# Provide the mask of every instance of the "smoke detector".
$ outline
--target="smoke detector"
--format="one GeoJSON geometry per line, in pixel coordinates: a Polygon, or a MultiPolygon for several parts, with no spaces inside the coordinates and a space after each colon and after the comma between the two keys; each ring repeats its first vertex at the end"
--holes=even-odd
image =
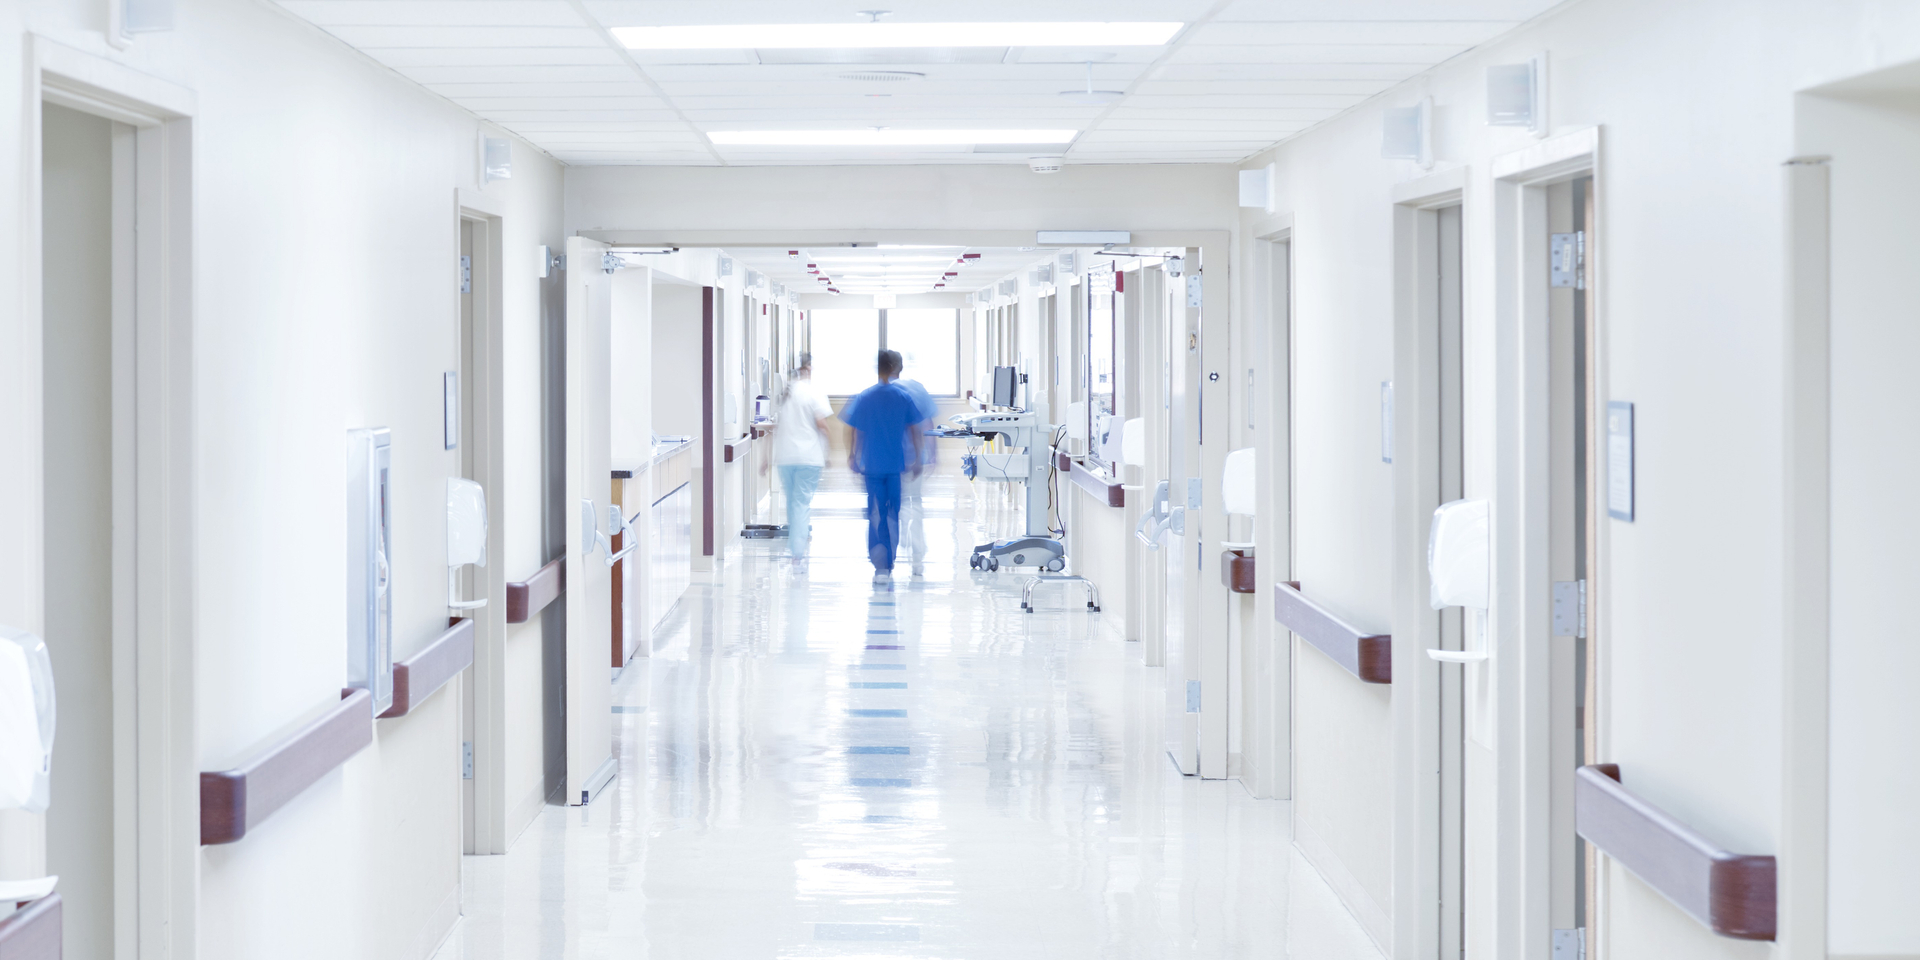
{"type": "Polygon", "coordinates": [[[1060,173],[1064,165],[1064,158],[1056,156],[1050,157],[1033,157],[1028,161],[1031,172],[1042,174],[1060,173]]]}

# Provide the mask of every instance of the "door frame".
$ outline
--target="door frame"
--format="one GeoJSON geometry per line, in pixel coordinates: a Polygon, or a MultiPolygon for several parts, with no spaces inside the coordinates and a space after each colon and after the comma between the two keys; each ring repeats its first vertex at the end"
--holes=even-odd
{"type": "Polygon", "coordinates": [[[1469,168],[1457,167],[1397,185],[1393,193],[1394,359],[1394,538],[1392,734],[1396,780],[1405,786],[1394,796],[1392,884],[1395,903],[1434,904],[1437,910],[1396,910],[1391,931],[1393,955],[1414,958],[1452,957],[1443,947],[1445,899],[1442,872],[1462,866],[1443,849],[1443,767],[1439,719],[1443,706],[1443,665],[1428,658],[1427,649],[1442,647],[1440,614],[1430,607],[1426,548],[1431,516],[1440,501],[1438,456],[1442,445],[1437,374],[1440,361],[1438,276],[1441,252],[1429,238],[1437,234],[1440,210],[1464,206],[1469,168]]]}
{"type": "MultiPolygon", "coordinates": [[[[1599,126],[1550,138],[1492,160],[1494,392],[1492,498],[1492,605],[1489,642],[1496,766],[1496,800],[1503,828],[1494,839],[1494,955],[1505,959],[1544,955],[1551,951],[1556,803],[1555,775],[1573,772],[1553,770],[1552,571],[1551,387],[1548,186],[1591,175],[1596,196],[1605,197],[1599,126]]],[[[1598,402],[1607,398],[1606,304],[1601,260],[1589,260],[1591,373],[1598,402]]],[[[1605,635],[1610,528],[1602,523],[1591,545],[1589,628],[1592,638],[1605,635]]],[[[1605,644],[1597,645],[1592,739],[1597,757],[1609,756],[1608,691],[1605,644]]],[[[1603,870],[1593,892],[1599,918],[1606,916],[1607,888],[1603,870]]],[[[1597,204],[1589,232],[1604,237],[1604,206],[1597,204]]]]}
{"type": "Polygon", "coordinates": [[[1274,584],[1293,579],[1293,427],[1292,416],[1293,354],[1293,217],[1287,213],[1256,226],[1248,281],[1249,339],[1247,359],[1264,370],[1245,402],[1254,415],[1255,478],[1260,510],[1254,517],[1255,567],[1251,644],[1242,648],[1241,672],[1248,689],[1243,697],[1242,780],[1256,798],[1290,799],[1293,779],[1291,742],[1293,637],[1274,622],[1270,607],[1274,584]]]}
{"type": "MultiPolygon", "coordinates": [[[[199,771],[195,702],[195,480],[192,124],[197,105],[194,91],[34,35],[29,44],[20,164],[25,188],[19,273],[21,298],[14,360],[0,359],[0,373],[20,389],[17,418],[0,422],[0,445],[18,452],[18,468],[0,479],[0,532],[19,547],[0,579],[0,618],[43,634],[45,619],[42,363],[42,107],[47,101],[132,127],[131,138],[116,137],[114,164],[132,163],[132,196],[113,198],[116,234],[128,223],[131,263],[116,255],[113,277],[114,431],[113,509],[116,516],[113,674],[115,940],[117,956],[193,957],[198,933],[199,771]]],[[[0,868],[45,873],[45,836],[38,815],[0,814],[0,868]]]]}
{"type": "MultiPolygon", "coordinates": [[[[472,224],[475,285],[472,356],[460,356],[461,393],[471,401],[463,404],[462,440],[471,444],[472,471],[487,493],[488,536],[486,567],[471,573],[485,585],[473,595],[489,598],[488,605],[469,612],[475,626],[474,659],[462,683],[464,724],[470,720],[473,754],[471,819],[464,831],[469,854],[505,854],[511,841],[508,821],[514,799],[506,794],[506,718],[505,601],[507,576],[504,533],[507,528],[505,407],[504,256],[504,207],[497,198],[462,188],[454,191],[453,246],[457,255],[462,225],[472,224]]],[[[461,333],[457,293],[454,302],[456,352],[467,351],[461,333]]]]}

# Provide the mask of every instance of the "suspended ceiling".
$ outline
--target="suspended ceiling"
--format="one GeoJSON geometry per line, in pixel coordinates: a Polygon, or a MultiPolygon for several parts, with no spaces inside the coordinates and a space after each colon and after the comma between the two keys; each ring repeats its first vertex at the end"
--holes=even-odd
{"type": "Polygon", "coordinates": [[[1232,162],[1258,152],[1557,5],[1558,0],[917,0],[280,0],[277,4],[434,92],[513,132],[568,164],[1025,163],[1030,156],[1064,155],[1069,163],[1232,162]],[[891,7],[881,22],[1178,21],[1186,25],[1162,46],[761,50],[628,50],[610,30],[630,26],[863,22],[862,11],[891,7]],[[1067,129],[1079,132],[1070,145],[850,147],[715,145],[709,132],[749,130],[854,130],[873,129],[1067,129]],[[1090,63],[1093,89],[1119,91],[1110,103],[1086,103],[1061,92],[1086,88],[1090,63]],[[903,79],[848,79],[875,72],[914,75],[903,79]]]}

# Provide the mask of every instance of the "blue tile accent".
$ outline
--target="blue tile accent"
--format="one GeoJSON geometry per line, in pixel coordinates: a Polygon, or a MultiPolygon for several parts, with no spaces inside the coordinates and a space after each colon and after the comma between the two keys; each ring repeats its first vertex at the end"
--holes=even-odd
{"type": "Polygon", "coordinates": [[[905,648],[900,645],[890,645],[880,644],[882,645],[868,644],[865,649],[872,650],[902,650],[905,648]]]}
{"type": "Polygon", "coordinates": [[[906,709],[849,709],[848,714],[853,717],[876,718],[904,718],[908,715],[906,709]]]}
{"type": "Polygon", "coordinates": [[[862,670],[905,670],[905,664],[858,664],[852,666],[851,669],[862,670]]]}
{"type": "Polygon", "coordinates": [[[814,928],[814,940],[855,941],[917,942],[921,939],[919,925],[855,923],[815,923],[814,928]]]}
{"type": "Polygon", "coordinates": [[[858,787],[908,787],[912,785],[911,780],[894,778],[850,778],[851,785],[858,787]]]}
{"type": "Polygon", "coordinates": [[[906,746],[853,746],[848,749],[848,754],[885,755],[910,755],[910,747],[906,746]]]}
{"type": "Polygon", "coordinates": [[[897,635],[902,632],[898,630],[882,629],[870,629],[865,632],[871,635],[875,634],[892,635],[897,635]]]}
{"type": "Polygon", "coordinates": [[[850,682],[849,687],[853,689],[906,689],[908,684],[904,682],[850,682]]]}
{"type": "Polygon", "coordinates": [[[893,601],[870,601],[870,605],[879,606],[894,606],[897,604],[893,601]]]}
{"type": "Polygon", "coordinates": [[[617,714],[634,713],[646,713],[647,707],[643,706],[613,705],[611,709],[613,713],[617,714]]]}

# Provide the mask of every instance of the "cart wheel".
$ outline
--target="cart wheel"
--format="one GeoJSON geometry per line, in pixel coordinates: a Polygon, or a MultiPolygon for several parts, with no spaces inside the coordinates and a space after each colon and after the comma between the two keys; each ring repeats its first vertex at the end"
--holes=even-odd
{"type": "Polygon", "coordinates": [[[1047,571],[1056,573],[1062,571],[1065,565],[1063,558],[1055,558],[1047,563],[1043,568],[1047,571]]]}
{"type": "Polygon", "coordinates": [[[977,570],[981,568],[981,559],[979,555],[975,554],[970,557],[969,562],[970,568],[977,570]]]}
{"type": "Polygon", "coordinates": [[[1101,608],[1097,606],[1091,606],[1090,604],[1092,612],[1097,612],[1095,613],[1101,612],[1101,608]]]}
{"type": "Polygon", "coordinates": [[[997,558],[989,558],[985,561],[986,565],[986,569],[990,572],[996,572],[999,568],[999,563],[997,558]]]}

